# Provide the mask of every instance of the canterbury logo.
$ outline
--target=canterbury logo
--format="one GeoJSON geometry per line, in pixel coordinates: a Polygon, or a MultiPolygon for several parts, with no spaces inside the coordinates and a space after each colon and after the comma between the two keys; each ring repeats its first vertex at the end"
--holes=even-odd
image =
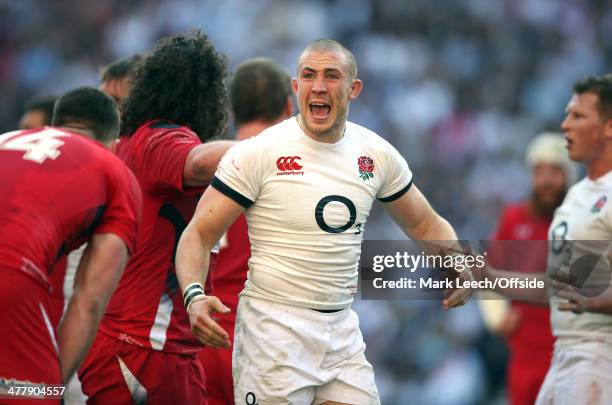
{"type": "Polygon", "coordinates": [[[289,157],[281,157],[277,159],[276,164],[279,170],[284,171],[296,171],[301,170],[303,166],[297,163],[298,160],[301,160],[301,157],[297,156],[293,156],[289,157]]]}

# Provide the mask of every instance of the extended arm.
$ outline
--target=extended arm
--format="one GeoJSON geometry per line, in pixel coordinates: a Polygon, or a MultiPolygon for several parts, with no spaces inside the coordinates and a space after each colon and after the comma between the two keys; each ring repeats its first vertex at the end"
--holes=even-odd
{"type": "Polygon", "coordinates": [[[71,376],[83,359],[95,336],[100,321],[108,302],[118,283],[128,259],[128,250],[123,240],[114,234],[96,234],[92,237],[77,269],[74,292],[58,332],[62,377],[64,382],[68,381],[71,376]]]}
{"type": "Polygon", "coordinates": [[[183,174],[183,185],[185,188],[194,187],[200,187],[209,184],[213,177],[221,159],[228,149],[238,143],[234,141],[213,141],[197,146],[191,150],[186,159],[183,174]]]}
{"type": "MultiPolygon", "coordinates": [[[[402,197],[385,204],[386,210],[403,231],[426,251],[433,254],[439,254],[440,250],[444,251],[449,250],[457,252],[463,251],[457,242],[457,236],[453,228],[446,220],[436,213],[427,200],[416,186],[412,186],[402,197]],[[435,244],[429,242],[432,241],[439,241],[435,244]]],[[[465,304],[472,295],[471,289],[456,289],[447,293],[447,297],[443,301],[443,308],[448,309],[465,304]]],[[[470,280],[470,275],[467,270],[460,275],[470,280]]]]}
{"type": "Polygon", "coordinates": [[[457,241],[457,236],[451,225],[443,218],[435,212],[427,200],[416,186],[412,185],[410,189],[401,197],[391,202],[383,204],[385,208],[392,218],[409,237],[416,241],[457,241]]]}
{"type": "MultiPolygon", "coordinates": [[[[187,286],[193,283],[204,284],[208,273],[211,249],[229,227],[244,210],[244,208],[212,187],[208,187],[199,203],[194,216],[182,235],[178,246],[176,260],[176,273],[183,292],[187,286]]],[[[189,307],[189,315],[193,334],[201,340],[204,344],[215,347],[229,347],[229,336],[209,315],[213,312],[225,312],[229,311],[216,297],[208,297],[203,300],[195,302],[189,307]]]]}

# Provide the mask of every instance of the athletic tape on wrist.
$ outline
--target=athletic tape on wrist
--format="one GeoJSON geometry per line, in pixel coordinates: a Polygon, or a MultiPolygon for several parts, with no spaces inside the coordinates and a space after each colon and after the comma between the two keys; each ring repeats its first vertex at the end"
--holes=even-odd
{"type": "Polygon", "coordinates": [[[194,298],[201,295],[205,296],[204,289],[201,283],[194,282],[188,285],[185,289],[183,293],[184,302],[184,306],[187,308],[194,298]]]}

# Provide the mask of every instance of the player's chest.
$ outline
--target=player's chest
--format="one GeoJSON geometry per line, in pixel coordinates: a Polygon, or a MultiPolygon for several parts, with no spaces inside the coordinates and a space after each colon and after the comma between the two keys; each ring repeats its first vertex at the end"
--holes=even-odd
{"type": "Polygon", "coordinates": [[[576,194],[566,201],[563,204],[555,213],[554,219],[549,230],[549,240],[606,240],[612,238],[612,230],[607,218],[607,211],[612,208],[610,199],[611,197],[607,192],[593,192],[576,194]]]}
{"type": "Polygon", "coordinates": [[[349,232],[367,219],[373,202],[382,184],[382,173],[373,157],[361,151],[339,155],[335,154],[284,153],[273,157],[273,166],[264,179],[256,204],[257,208],[274,216],[291,228],[302,231],[310,229],[314,231],[325,230],[334,233],[349,232]]]}

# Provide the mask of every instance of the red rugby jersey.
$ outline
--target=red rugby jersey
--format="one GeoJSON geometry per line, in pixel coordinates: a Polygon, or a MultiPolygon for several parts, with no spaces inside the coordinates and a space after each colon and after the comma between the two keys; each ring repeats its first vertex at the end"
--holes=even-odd
{"type": "Polygon", "coordinates": [[[181,235],[194,213],[202,188],[184,189],[183,184],[183,174],[185,162],[190,151],[202,143],[197,135],[188,128],[165,121],[156,120],[144,124],[129,137],[122,137],[116,146],[116,153],[133,171],[141,186],[143,193],[143,214],[136,252],[132,255],[117,289],[110,302],[100,327],[101,332],[127,343],[143,347],[175,353],[188,353],[200,351],[201,346],[192,334],[175,271],[174,262],[177,245],[181,235]]]}
{"type": "Polygon", "coordinates": [[[77,134],[73,134],[57,128],[45,127],[31,130],[9,132],[0,136],[0,237],[0,265],[24,272],[46,287],[51,289],[50,278],[53,267],[66,253],[80,245],[96,233],[112,233],[122,238],[129,250],[134,251],[142,204],[139,186],[129,169],[115,156],[98,143],[77,134]]]}
{"type": "MultiPolygon", "coordinates": [[[[508,241],[535,241],[533,242],[502,242],[498,244],[493,244],[494,249],[489,252],[489,259],[494,266],[513,271],[532,273],[546,271],[547,255],[547,234],[552,218],[535,217],[530,211],[528,203],[508,205],[503,211],[499,225],[492,238],[493,240],[508,241]]],[[[548,361],[551,354],[554,341],[550,327],[550,313],[548,308],[517,301],[513,301],[512,305],[520,314],[521,320],[518,328],[508,341],[515,357],[522,356],[534,360],[538,355],[542,355],[548,361]]]]}

